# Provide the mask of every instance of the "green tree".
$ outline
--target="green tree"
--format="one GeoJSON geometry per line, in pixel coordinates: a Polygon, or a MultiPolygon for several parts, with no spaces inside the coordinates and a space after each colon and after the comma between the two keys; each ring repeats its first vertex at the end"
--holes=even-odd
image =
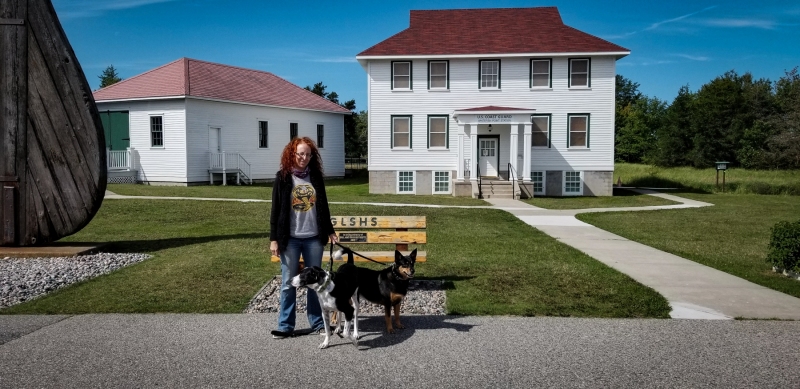
{"type": "Polygon", "coordinates": [[[695,94],[690,91],[688,86],[682,86],[673,102],[666,110],[663,124],[656,130],[657,146],[652,161],[656,165],[669,167],[676,166],[681,166],[689,164],[688,156],[692,149],[693,125],[695,94]]]}
{"type": "Polygon", "coordinates": [[[102,73],[99,77],[101,81],[100,82],[100,88],[106,87],[116,83],[122,81],[122,78],[120,78],[116,70],[112,64],[107,67],[102,73]]]}
{"type": "Polygon", "coordinates": [[[351,115],[345,115],[344,120],[345,155],[349,158],[361,157],[366,155],[366,133],[362,134],[359,133],[358,114],[356,112],[356,104],[355,100],[350,100],[340,103],[338,95],[335,91],[327,92],[327,86],[322,82],[318,82],[311,86],[306,86],[304,89],[308,90],[337,104],[351,111],[351,115]]]}
{"type": "Polygon", "coordinates": [[[616,75],[615,104],[615,161],[639,163],[652,159],[656,141],[656,132],[663,122],[666,108],[666,104],[656,98],[649,98],[638,91],[639,84],[632,81],[621,75],[616,75]]]}

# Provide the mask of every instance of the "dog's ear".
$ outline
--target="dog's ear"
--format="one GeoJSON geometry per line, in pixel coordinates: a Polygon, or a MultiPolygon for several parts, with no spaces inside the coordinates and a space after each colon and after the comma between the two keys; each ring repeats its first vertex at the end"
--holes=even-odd
{"type": "Polygon", "coordinates": [[[412,262],[416,262],[417,251],[416,247],[409,255],[410,259],[411,257],[412,262]]]}
{"type": "Polygon", "coordinates": [[[396,261],[398,263],[402,261],[403,256],[396,248],[395,253],[395,263],[396,261]]]}

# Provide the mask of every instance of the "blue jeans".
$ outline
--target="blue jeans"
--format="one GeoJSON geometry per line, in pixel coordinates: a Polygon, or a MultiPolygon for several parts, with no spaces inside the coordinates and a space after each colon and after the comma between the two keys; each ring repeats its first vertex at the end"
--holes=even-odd
{"type": "MultiPolygon", "coordinates": [[[[291,285],[291,278],[299,274],[299,259],[302,254],[306,267],[321,266],[322,257],[324,250],[324,245],[320,242],[318,236],[307,238],[296,238],[290,237],[286,249],[280,253],[282,279],[280,295],[278,326],[278,331],[289,332],[294,332],[296,313],[296,288],[291,285]]],[[[324,327],[321,309],[316,292],[307,288],[307,317],[312,329],[316,330],[324,327]]]]}

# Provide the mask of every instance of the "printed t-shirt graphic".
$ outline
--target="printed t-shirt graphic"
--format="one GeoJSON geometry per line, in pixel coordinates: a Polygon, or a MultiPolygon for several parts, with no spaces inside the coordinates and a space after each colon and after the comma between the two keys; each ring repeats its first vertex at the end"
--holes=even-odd
{"type": "Polygon", "coordinates": [[[298,212],[307,212],[313,207],[316,202],[316,193],[312,185],[306,184],[301,184],[294,187],[292,191],[292,208],[298,212]]]}

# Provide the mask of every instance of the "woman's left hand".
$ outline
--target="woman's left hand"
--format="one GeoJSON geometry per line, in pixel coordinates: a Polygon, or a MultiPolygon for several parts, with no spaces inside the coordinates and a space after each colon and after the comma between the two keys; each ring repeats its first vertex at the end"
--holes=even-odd
{"type": "Polygon", "coordinates": [[[333,243],[335,244],[339,243],[338,236],[334,233],[329,235],[329,240],[333,243]]]}

